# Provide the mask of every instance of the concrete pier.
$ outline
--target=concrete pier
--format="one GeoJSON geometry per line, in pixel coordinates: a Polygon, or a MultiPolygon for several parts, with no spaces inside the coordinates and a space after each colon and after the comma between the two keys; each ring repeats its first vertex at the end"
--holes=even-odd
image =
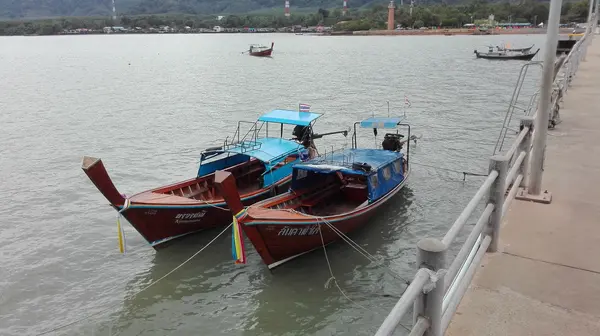
{"type": "Polygon", "coordinates": [[[453,336],[480,335],[595,335],[600,335],[600,37],[596,36],[587,53],[586,61],[582,62],[570,89],[566,95],[560,113],[563,122],[549,133],[542,187],[553,193],[553,201],[549,205],[515,200],[502,226],[498,252],[487,254],[446,333],[453,336]]]}

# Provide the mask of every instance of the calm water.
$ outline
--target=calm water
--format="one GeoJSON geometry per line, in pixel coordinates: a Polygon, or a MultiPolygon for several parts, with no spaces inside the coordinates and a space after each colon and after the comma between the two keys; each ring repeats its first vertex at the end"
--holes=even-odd
{"type": "MultiPolygon", "coordinates": [[[[522,62],[497,62],[474,59],[473,49],[508,41],[514,46],[543,45],[544,35],[516,36],[361,37],[326,37],[281,35],[149,35],[143,36],[0,37],[0,259],[0,335],[34,335],[93,313],[104,312],[55,333],[59,335],[372,335],[405,288],[386,268],[412,280],[415,243],[425,236],[442,236],[482,181],[472,176],[463,183],[461,174],[415,164],[484,173],[522,62]],[[141,294],[140,289],[173,269],[219,233],[220,229],[189,237],[156,254],[129,224],[125,225],[129,254],[118,254],[115,213],[79,168],[83,154],[101,157],[120,191],[129,194],[195,176],[198,150],[221,142],[226,135],[233,134],[236,120],[255,120],[258,115],[274,108],[296,109],[299,102],[312,104],[312,110],[326,113],[317,124],[317,133],[342,129],[364,117],[387,114],[387,100],[394,114],[401,114],[405,94],[413,103],[406,113],[415,133],[423,136],[412,150],[413,173],[407,187],[363,229],[351,237],[385,263],[371,263],[343,242],[327,247],[334,274],[351,303],[335,287],[324,288],[330,276],[322,251],[314,252],[269,272],[250,246],[247,266],[232,263],[229,232],[182,268],[141,294]],[[276,41],[273,59],[259,59],[240,54],[251,43],[267,44],[276,41]]],[[[348,145],[350,140],[337,135],[317,142],[321,148],[348,145]]]]}

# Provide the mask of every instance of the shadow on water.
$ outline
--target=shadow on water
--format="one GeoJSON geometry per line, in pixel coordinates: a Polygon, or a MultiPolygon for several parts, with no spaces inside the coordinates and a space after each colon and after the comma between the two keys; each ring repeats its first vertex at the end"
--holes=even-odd
{"type": "MultiPolygon", "coordinates": [[[[247,317],[244,335],[295,335],[346,334],[351,331],[346,324],[355,321],[357,315],[381,315],[392,306],[397,297],[404,289],[405,285],[392,276],[385,270],[388,265],[386,245],[401,237],[406,226],[406,211],[411,206],[412,190],[406,187],[381,208],[369,224],[348,236],[382,262],[372,262],[362,257],[347,244],[341,241],[326,247],[327,255],[332,269],[330,273],[323,249],[319,249],[288,262],[273,270],[269,276],[265,278],[264,288],[253,298],[256,309],[247,317]],[[373,306],[372,298],[379,295],[386,304],[383,308],[377,305],[373,306]],[[332,273],[341,289],[350,299],[345,298],[332,280],[332,273]]],[[[365,331],[374,331],[371,324],[365,331]]]]}
{"type": "MultiPolygon", "coordinates": [[[[376,263],[361,257],[349,244],[338,242],[327,246],[327,254],[334,275],[340,287],[351,300],[346,299],[333,282],[323,250],[316,250],[293,260],[273,270],[268,270],[250,243],[246,240],[248,265],[235,265],[231,257],[231,237],[229,231],[174,273],[144,291],[139,291],[172,270],[212,240],[223,229],[215,229],[185,238],[155,254],[151,267],[128,282],[122,308],[111,316],[108,322],[94,328],[94,335],[162,335],[166,333],[193,334],[195,330],[203,330],[202,334],[253,335],[301,335],[347,333],[350,329],[336,323],[340,321],[350,322],[356,314],[371,314],[375,319],[386,314],[406,285],[386,269],[390,264],[390,258],[403,254],[394,246],[406,231],[414,192],[406,186],[374,215],[371,222],[348,236],[378,259],[376,263]],[[380,296],[385,305],[373,307],[372,300],[374,296],[380,296]],[[186,315],[185,324],[178,322],[186,315]]],[[[370,325],[367,330],[371,332],[374,326],[370,325]]]]}

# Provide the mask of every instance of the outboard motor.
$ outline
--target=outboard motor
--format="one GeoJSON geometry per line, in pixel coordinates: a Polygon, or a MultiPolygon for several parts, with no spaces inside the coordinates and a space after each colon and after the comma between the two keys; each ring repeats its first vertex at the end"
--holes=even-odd
{"type": "Polygon", "coordinates": [[[382,143],[382,147],[384,150],[395,151],[400,151],[402,148],[401,138],[404,137],[403,135],[391,133],[387,133],[384,137],[384,139],[382,143]]]}
{"type": "Polygon", "coordinates": [[[295,126],[292,132],[292,135],[296,137],[298,141],[302,141],[306,139],[310,139],[312,135],[311,128],[308,126],[304,126],[298,125],[296,126],[295,126]]]}

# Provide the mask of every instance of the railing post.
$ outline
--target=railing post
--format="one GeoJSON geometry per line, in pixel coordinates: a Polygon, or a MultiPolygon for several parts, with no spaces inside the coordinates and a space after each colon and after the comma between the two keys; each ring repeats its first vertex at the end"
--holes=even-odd
{"type": "Polygon", "coordinates": [[[488,249],[488,252],[497,252],[502,217],[502,213],[505,197],[505,184],[508,168],[508,158],[500,155],[495,155],[490,160],[489,173],[495,170],[498,172],[498,176],[492,185],[491,185],[488,199],[488,203],[494,204],[494,209],[490,217],[487,232],[491,237],[491,242],[488,249]]]}
{"type": "Polygon", "coordinates": [[[517,153],[524,151],[526,153],[525,157],[520,166],[518,175],[519,174],[523,176],[523,178],[519,187],[526,188],[527,184],[526,179],[527,181],[530,154],[532,139],[534,118],[530,117],[525,117],[521,119],[520,124],[521,129],[529,126],[529,132],[525,136],[523,140],[519,146],[517,153]]]}
{"type": "Polygon", "coordinates": [[[426,268],[436,273],[433,285],[426,286],[422,295],[415,300],[414,307],[414,316],[413,320],[415,324],[419,316],[423,316],[428,319],[430,323],[430,327],[424,335],[429,336],[443,336],[444,332],[442,324],[443,306],[443,300],[445,292],[444,279],[444,272],[438,271],[445,269],[445,258],[447,247],[444,243],[437,239],[433,238],[426,238],[421,240],[417,244],[417,269],[426,268]],[[432,287],[431,291],[426,291],[432,287]]]}
{"type": "MultiPolygon", "coordinates": [[[[536,132],[534,140],[534,147],[532,152],[530,176],[528,193],[535,198],[541,198],[542,202],[546,202],[545,196],[541,196],[542,182],[542,167],[545,151],[551,99],[553,78],[553,70],[552,66],[555,62],[556,52],[553,48],[547,48],[544,57],[544,64],[549,65],[543,68],[540,93],[540,101],[535,123],[536,132]]],[[[549,18],[547,23],[546,46],[556,46],[557,44],[562,0],[551,0],[549,14],[549,18]]],[[[493,240],[490,246],[495,246],[497,242],[493,240]]]]}

